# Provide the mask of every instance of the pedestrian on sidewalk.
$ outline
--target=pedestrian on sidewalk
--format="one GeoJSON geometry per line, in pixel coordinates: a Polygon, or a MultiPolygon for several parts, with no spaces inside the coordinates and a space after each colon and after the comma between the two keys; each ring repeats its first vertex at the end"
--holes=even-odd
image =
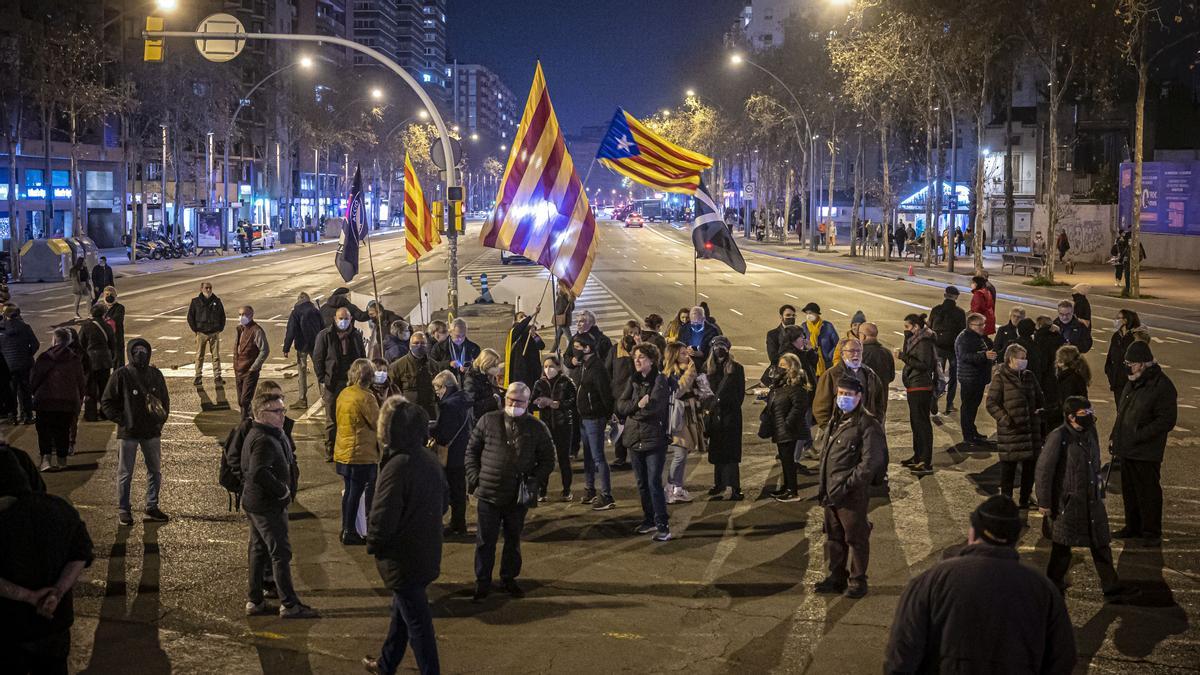
{"type": "Polygon", "coordinates": [[[846,597],[853,599],[864,597],[868,591],[867,574],[871,525],[867,516],[870,488],[886,471],[888,450],[882,424],[863,407],[864,391],[861,381],[846,375],[837,383],[835,411],[822,449],[818,485],[818,500],[824,508],[825,555],[830,575],[813,587],[817,593],[845,593],[846,597]]]}
{"type": "Polygon", "coordinates": [[[295,449],[283,431],[287,407],[283,398],[274,392],[258,392],[252,402],[254,425],[246,436],[240,461],[244,485],[241,503],[249,522],[247,616],[261,615],[271,612],[264,597],[263,581],[267,564],[272,567],[274,581],[281,604],[277,614],[283,619],[306,619],[319,617],[317,611],[300,601],[294,589],[290,566],[292,551],[289,538],[288,509],[297,489],[297,473],[293,470],[295,449]]]}
{"type": "Polygon", "coordinates": [[[1112,393],[1115,406],[1119,409],[1125,388],[1129,381],[1130,370],[1125,364],[1125,354],[1129,347],[1135,340],[1135,330],[1141,327],[1140,317],[1135,311],[1128,309],[1120,309],[1117,317],[1114,321],[1114,329],[1106,356],[1104,370],[1109,383],[1109,388],[1112,393]]]}
{"type": "Polygon", "coordinates": [[[104,321],[108,323],[113,332],[114,340],[113,357],[114,367],[121,367],[125,365],[125,320],[126,308],[122,303],[118,302],[116,288],[110,285],[104,288],[97,304],[104,308],[104,321]]]}
{"type": "Polygon", "coordinates": [[[374,494],[380,455],[377,441],[378,403],[370,388],[375,370],[370,361],[360,357],[350,365],[347,384],[336,399],[337,425],[334,453],[335,470],[344,480],[341,507],[341,531],[340,540],[343,545],[361,545],[366,542],[356,531],[360,500],[365,498],[366,512],[369,513],[374,494]]]}
{"type": "Polygon", "coordinates": [[[875,323],[867,322],[861,326],[863,351],[862,360],[864,364],[872,369],[880,379],[884,388],[884,394],[886,397],[896,374],[895,359],[892,351],[878,341],[879,328],[875,323]]]}
{"type": "Polygon", "coordinates": [[[1176,426],[1178,411],[1178,395],[1176,387],[1156,361],[1149,344],[1136,340],[1126,351],[1125,362],[1129,370],[1128,383],[1122,397],[1110,437],[1112,453],[1121,463],[1121,487],[1126,525],[1113,536],[1126,539],[1139,538],[1145,547],[1161,547],[1162,527],[1162,502],[1161,467],[1169,433],[1176,426]]]}
{"type": "Polygon", "coordinates": [[[51,346],[37,357],[31,372],[31,389],[34,408],[37,414],[36,424],[42,471],[55,471],[66,468],[69,455],[71,420],[79,416],[86,384],[82,361],[76,353],[70,349],[71,333],[67,328],[58,328],[54,332],[51,346]]]}
{"type": "Polygon", "coordinates": [[[411,325],[406,320],[397,320],[390,325],[389,333],[384,340],[384,352],[383,359],[389,364],[407,354],[409,349],[409,343],[412,333],[411,325]]]}
{"type": "MultiPolygon", "coordinates": [[[[543,358],[543,374],[533,387],[533,403],[539,418],[550,430],[555,449],[562,485],[560,500],[566,502],[573,500],[572,486],[573,478],[571,459],[572,440],[578,432],[578,420],[576,412],[576,386],[564,373],[558,356],[552,353],[543,358]]],[[[540,494],[546,496],[549,478],[542,484],[540,494]]]]}
{"type": "Polygon", "coordinates": [[[309,363],[313,362],[314,373],[316,368],[313,356],[317,336],[324,327],[320,312],[306,292],[300,292],[288,318],[283,346],[283,354],[286,359],[294,345],[296,352],[296,360],[298,375],[298,398],[293,407],[303,409],[308,408],[308,377],[309,363]]]}
{"type": "Polygon", "coordinates": [[[592,505],[594,510],[608,510],[616,507],[611,494],[610,470],[605,453],[605,427],[613,413],[614,405],[610,372],[602,357],[596,353],[596,341],[591,334],[585,332],[576,334],[572,342],[578,365],[576,378],[577,390],[576,402],[581,428],[580,432],[583,446],[586,489],[580,503],[592,505]],[[597,475],[599,479],[599,495],[596,490],[597,475]]]}
{"type": "Polygon", "coordinates": [[[894,233],[891,239],[891,243],[895,246],[899,257],[903,258],[905,251],[905,245],[907,238],[907,230],[903,224],[898,223],[895,228],[894,233]]]}
{"type": "Polygon", "coordinates": [[[214,294],[211,282],[205,281],[200,284],[200,294],[191,300],[187,316],[187,324],[196,337],[196,353],[194,386],[202,385],[202,374],[205,351],[206,347],[211,355],[215,385],[223,385],[220,356],[220,335],[226,324],[225,311],[221,299],[214,294]]]}
{"type": "Polygon", "coordinates": [[[91,318],[80,326],[80,345],[87,356],[86,391],[84,402],[84,420],[90,422],[100,421],[98,408],[114,365],[115,339],[110,327],[104,319],[104,307],[97,305],[92,307],[91,318]]]}
{"type": "Polygon", "coordinates": [[[530,389],[519,381],[507,387],[504,410],[489,412],[477,422],[469,437],[465,462],[468,491],[476,497],[478,527],[476,540],[474,601],[481,602],[490,592],[497,540],[502,530],[505,538],[499,575],[504,588],[514,599],[524,597],[524,592],[517,583],[522,564],[520,539],[528,509],[537,506],[536,488],[554,468],[554,443],[546,426],[528,413],[530,389]]]}
{"type": "Polygon", "coordinates": [[[1055,247],[1058,255],[1059,262],[1064,262],[1064,259],[1071,247],[1068,235],[1065,229],[1059,231],[1056,239],[1056,243],[1055,247]]]}
{"type": "Polygon", "coordinates": [[[931,410],[934,403],[934,391],[937,372],[935,334],[926,326],[926,314],[909,314],[904,319],[904,346],[895,350],[895,357],[904,363],[901,379],[906,391],[909,411],[909,422],[913,437],[913,454],[911,458],[900,463],[919,475],[932,473],[933,432],[931,418],[931,410]]]}
{"type": "Polygon", "coordinates": [[[746,380],[744,367],[732,357],[730,339],[722,335],[713,339],[709,358],[706,367],[706,373],[716,402],[710,409],[705,426],[705,431],[708,437],[708,458],[714,469],[714,485],[707,493],[713,501],[723,499],[726,488],[730,491],[729,498],[732,502],[744,499],[740,479],[740,463],[742,459],[742,439],[743,427],[742,406],[745,396],[745,386],[746,380]]]}
{"type": "Polygon", "coordinates": [[[1015,306],[1010,310],[1008,322],[998,328],[994,340],[994,350],[997,354],[1001,358],[1008,345],[1018,342],[1019,333],[1018,328],[1021,321],[1026,318],[1026,312],[1024,308],[1019,306],[1015,306]]]}
{"type": "Polygon", "coordinates": [[[985,276],[977,276],[972,278],[972,298],[970,306],[970,312],[981,314],[985,317],[985,334],[989,336],[996,334],[995,315],[995,295],[988,288],[989,283],[985,276]]]}
{"type": "MultiPolygon", "coordinates": [[[[462,391],[457,379],[452,371],[444,370],[433,377],[433,386],[437,401],[437,418],[430,433],[435,451],[444,466],[444,477],[449,486],[450,523],[444,535],[464,537],[468,535],[466,520],[466,504],[465,453],[468,439],[475,421],[469,397],[462,391]]],[[[382,450],[386,452],[386,445],[382,450]]]]}
{"type": "Polygon", "coordinates": [[[270,352],[269,343],[264,329],[254,321],[254,310],[249,304],[239,308],[239,324],[236,329],[234,359],[234,368],[238,402],[243,418],[252,418],[251,406],[254,393],[261,373],[261,369],[270,352]]]}
{"type": "Polygon", "coordinates": [[[1010,345],[1004,356],[1004,363],[996,368],[987,392],[987,410],[997,423],[997,456],[1001,465],[1000,494],[1011,499],[1018,467],[1021,473],[1019,505],[1022,510],[1037,506],[1032,501],[1036,455],[1043,441],[1041,412],[1044,404],[1042,391],[1034,375],[1028,369],[1027,351],[1021,345],[1010,345]]]}
{"type": "Polygon", "coordinates": [[[34,424],[34,416],[30,386],[30,373],[40,344],[33,330],[23,319],[19,307],[11,303],[6,303],[3,309],[4,322],[0,329],[0,355],[6,363],[8,370],[10,389],[13,398],[16,422],[22,424],[34,424]]]}
{"type": "MultiPolygon", "coordinates": [[[[339,395],[347,385],[350,367],[356,360],[365,358],[364,342],[360,331],[352,326],[350,309],[339,307],[336,312],[334,324],[323,329],[316,337],[313,354],[314,371],[321,388],[321,395],[326,417],[325,434],[326,461],[332,463],[338,424],[337,403],[339,395]]],[[[400,382],[393,375],[393,381],[400,382]]]]}
{"type": "Polygon", "coordinates": [[[93,299],[94,303],[99,297],[111,287],[115,290],[115,277],[112,268],[108,265],[106,256],[99,256],[97,264],[91,268],[91,279],[94,294],[93,299]]]}
{"type": "Polygon", "coordinates": [[[1016,547],[1023,526],[1016,505],[1003,496],[991,496],[971,514],[966,546],[955,556],[940,563],[908,582],[900,598],[892,624],[884,669],[887,673],[917,673],[951,669],[965,673],[986,672],[1071,673],[1076,663],[1074,630],[1062,596],[1045,576],[1021,562],[1016,547]]]}
{"type": "Polygon", "coordinates": [[[958,337],[966,328],[966,312],[956,304],[960,293],[955,285],[946,286],[943,303],[932,308],[929,315],[928,325],[935,335],[936,354],[942,371],[946,376],[946,393],[945,414],[950,415],[954,410],[954,399],[958,385],[958,364],[955,352],[955,343],[958,337]]]}
{"type": "Polygon", "coordinates": [[[768,495],[779,502],[794,502],[799,500],[796,474],[798,469],[797,455],[802,448],[811,444],[813,440],[809,425],[812,397],[815,386],[796,355],[792,353],[785,353],[779,359],[764,410],[760,416],[759,437],[771,440],[775,445],[782,469],[780,485],[768,495]]]}
{"type": "Polygon", "coordinates": [[[72,293],[75,297],[75,318],[81,318],[79,307],[82,301],[88,307],[94,294],[89,274],[84,257],[81,256],[75,260],[68,273],[72,289],[72,293]]]}
{"type": "Polygon", "coordinates": [[[966,327],[955,340],[955,352],[959,367],[958,375],[962,388],[961,393],[960,426],[964,442],[970,445],[982,445],[988,441],[978,430],[976,426],[977,413],[985,392],[991,380],[996,353],[991,341],[985,333],[986,327],[985,317],[977,313],[972,313],[967,316],[966,327]]]}
{"type": "Polygon", "coordinates": [[[147,472],[145,520],[164,523],[170,518],[158,508],[162,480],[161,465],[161,432],[170,412],[169,393],[163,376],[159,369],[151,364],[151,344],[143,338],[135,338],[129,342],[129,364],[115,371],[108,382],[101,401],[103,416],[117,425],[117,436],[120,441],[117,476],[119,520],[121,526],[132,526],[130,492],[133,470],[138,450],[142,453],[147,472]]]}
{"type": "Polygon", "coordinates": [[[702,409],[705,402],[711,400],[712,394],[706,375],[698,371],[687,347],[680,341],[668,345],[664,361],[666,365],[665,374],[672,389],[670,426],[668,430],[671,436],[670,446],[673,456],[668,475],[667,504],[692,502],[692,498],[685,486],[687,458],[689,454],[704,454],[708,449],[703,427],[702,409]]]}
{"type": "Polygon", "coordinates": [[[424,675],[437,675],[440,671],[436,638],[426,588],[439,577],[443,543],[442,518],[449,505],[449,489],[437,459],[427,447],[429,418],[420,407],[399,397],[391,397],[384,403],[378,420],[379,440],[383,455],[377,493],[370,512],[366,550],[376,558],[376,567],[385,586],[392,591],[391,624],[378,658],[364,657],[363,664],[369,673],[390,675],[397,670],[410,642],[418,671],[424,675]]]}
{"type": "Polygon", "coordinates": [[[389,378],[407,400],[421,406],[431,418],[436,419],[437,415],[435,392],[433,381],[436,370],[440,364],[435,363],[428,354],[428,341],[425,333],[419,331],[412,334],[409,344],[409,352],[389,365],[389,378]]]}
{"type": "Polygon", "coordinates": [[[557,285],[554,303],[554,341],[551,351],[559,353],[560,340],[564,337],[570,338],[570,328],[573,322],[573,314],[575,307],[575,300],[570,286],[560,278],[557,285]]]}

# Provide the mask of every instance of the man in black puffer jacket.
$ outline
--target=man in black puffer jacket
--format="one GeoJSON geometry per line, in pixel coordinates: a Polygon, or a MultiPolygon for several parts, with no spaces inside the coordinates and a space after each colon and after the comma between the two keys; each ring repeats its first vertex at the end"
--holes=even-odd
{"type": "Polygon", "coordinates": [[[196,339],[196,352],[194,385],[200,386],[202,382],[202,373],[204,357],[206,348],[210,350],[214,375],[214,382],[219,385],[223,383],[220,356],[220,334],[224,329],[227,322],[222,300],[214,294],[211,282],[205,280],[201,285],[201,293],[191,301],[187,315],[187,322],[196,339]]]}
{"type": "Polygon", "coordinates": [[[369,315],[350,301],[350,289],[343,287],[336,288],[327,300],[320,306],[320,312],[323,327],[329,327],[334,325],[337,310],[344,307],[348,310],[353,321],[358,322],[365,322],[370,320],[369,315]]]}
{"type": "Polygon", "coordinates": [[[554,445],[546,425],[528,413],[531,392],[527,386],[518,382],[507,387],[504,410],[489,412],[479,419],[469,438],[466,456],[467,491],[476,497],[478,526],[475,559],[476,586],[473,600],[482,601],[490,592],[496,545],[501,529],[505,538],[500,574],[505,589],[514,597],[523,597],[523,590],[515,583],[521,569],[520,537],[528,507],[536,506],[538,486],[547,479],[554,466],[554,445]],[[519,503],[520,485],[523,480],[532,502],[519,503]]]}
{"type": "Polygon", "coordinates": [[[572,341],[578,366],[573,376],[577,386],[576,405],[580,420],[580,435],[585,456],[584,460],[586,491],[580,503],[593,505],[593,510],[606,510],[616,507],[611,494],[610,470],[605,453],[605,426],[613,412],[614,400],[611,382],[611,374],[607,363],[598,351],[595,339],[590,334],[577,334],[572,341]],[[597,474],[599,478],[600,491],[598,496],[595,487],[597,474]]]}
{"type": "Polygon", "coordinates": [[[962,389],[961,394],[960,425],[964,441],[969,444],[981,444],[986,442],[986,438],[979,433],[975,424],[978,409],[983,399],[984,393],[991,379],[992,367],[996,357],[991,340],[986,336],[986,320],[983,314],[973,313],[967,317],[967,326],[956,338],[954,347],[958,364],[958,379],[962,389]]]}
{"type": "Polygon", "coordinates": [[[15,304],[6,304],[3,311],[4,323],[0,330],[0,354],[6,362],[9,373],[12,392],[16,402],[17,422],[31,425],[34,421],[30,383],[30,376],[34,361],[34,356],[41,345],[31,327],[21,319],[20,309],[15,304]]]}
{"type": "Polygon", "coordinates": [[[966,313],[956,303],[960,293],[957,287],[951,285],[946,287],[943,302],[931,309],[928,319],[928,327],[934,331],[936,354],[943,367],[943,372],[948,373],[945,408],[946,415],[954,410],[953,402],[957,387],[957,379],[958,366],[955,347],[956,338],[966,327],[966,313]]]}

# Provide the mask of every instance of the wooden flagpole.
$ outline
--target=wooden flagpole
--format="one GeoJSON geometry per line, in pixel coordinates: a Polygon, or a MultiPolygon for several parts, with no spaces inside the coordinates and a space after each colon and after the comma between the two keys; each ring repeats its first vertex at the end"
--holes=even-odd
{"type": "Polygon", "coordinates": [[[420,279],[419,258],[414,260],[414,265],[416,277],[418,297],[418,308],[422,323],[427,325],[428,322],[426,321],[422,287],[420,279]]]}
{"type": "Polygon", "coordinates": [[[380,356],[382,357],[384,350],[383,325],[383,306],[380,300],[378,291],[376,274],[373,262],[373,254],[372,254],[370,230],[365,238],[367,245],[368,257],[371,274],[373,293],[377,311],[376,318],[376,334],[380,349],[380,356]]]}

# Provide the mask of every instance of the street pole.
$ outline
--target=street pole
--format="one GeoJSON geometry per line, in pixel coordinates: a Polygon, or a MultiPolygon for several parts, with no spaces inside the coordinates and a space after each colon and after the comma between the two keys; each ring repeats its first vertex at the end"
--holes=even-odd
{"type": "Polygon", "coordinates": [[[213,208],[215,199],[215,187],[213,179],[213,168],[214,137],[213,132],[207,132],[206,159],[206,184],[208,196],[206,202],[207,208],[211,210],[213,208]]]}
{"type": "Polygon", "coordinates": [[[324,229],[321,224],[321,150],[318,148],[313,148],[313,219],[317,224],[317,241],[321,240],[320,232],[324,229]]]}
{"type": "Polygon", "coordinates": [[[167,213],[167,180],[166,176],[167,166],[167,124],[161,124],[162,156],[162,163],[160,171],[161,196],[160,199],[160,210],[161,232],[167,239],[171,238],[168,230],[167,213]]]}

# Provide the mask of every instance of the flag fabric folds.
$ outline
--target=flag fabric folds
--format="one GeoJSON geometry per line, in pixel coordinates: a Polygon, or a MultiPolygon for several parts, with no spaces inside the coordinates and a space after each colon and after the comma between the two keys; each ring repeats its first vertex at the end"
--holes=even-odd
{"type": "Polygon", "coordinates": [[[641,122],[619,107],[597,152],[597,158],[607,167],[642,185],[669,192],[692,194],[700,187],[700,172],[712,166],[711,158],[678,146],[652,131],[641,122]]]}
{"type": "Polygon", "coordinates": [[[538,63],[529,95],[498,191],[495,208],[481,228],[480,241],[484,246],[506,250],[530,259],[547,268],[556,277],[566,282],[577,297],[582,291],[593,264],[598,238],[597,225],[572,159],[568,152],[548,93],[542,67],[538,63]]]}
{"type": "Polygon", "coordinates": [[[441,239],[429,208],[425,200],[422,188],[408,154],[406,153],[404,167],[404,202],[405,238],[408,262],[413,263],[426,254],[432,251],[433,247],[441,243],[441,239]]]}
{"type": "Polygon", "coordinates": [[[718,260],[724,262],[737,272],[746,274],[747,265],[718,208],[702,183],[694,196],[694,211],[696,215],[692,232],[692,238],[697,258],[718,260]]]}
{"type": "Polygon", "coordinates": [[[362,188],[361,167],[356,168],[348,198],[348,203],[335,257],[335,266],[345,282],[351,281],[358,272],[360,247],[367,235],[362,188]]]}

